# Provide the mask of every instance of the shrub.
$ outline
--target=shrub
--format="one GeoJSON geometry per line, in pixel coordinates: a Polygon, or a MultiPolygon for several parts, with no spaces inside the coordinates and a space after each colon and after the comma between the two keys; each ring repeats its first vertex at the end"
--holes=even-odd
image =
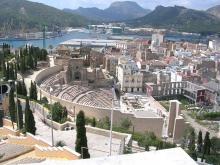
{"type": "Polygon", "coordinates": [[[54,103],[52,106],[52,112],[50,109],[50,114],[52,113],[53,120],[59,123],[64,123],[67,119],[67,115],[68,115],[66,107],[63,107],[60,103],[56,102],[58,103],[54,103]]]}
{"type": "Polygon", "coordinates": [[[218,120],[220,117],[220,112],[205,112],[207,113],[197,114],[196,118],[200,120],[218,120]]]}
{"type": "Polygon", "coordinates": [[[56,147],[61,147],[66,146],[65,142],[63,141],[59,141],[56,143],[56,147]]]}
{"type": "Polygon", "coordinates": [[[122,120],[121,123],[121,127],[125,129],[126,130],[127,130],[131,127],[132,123],[128,118],[126,118],[122,120]]]}

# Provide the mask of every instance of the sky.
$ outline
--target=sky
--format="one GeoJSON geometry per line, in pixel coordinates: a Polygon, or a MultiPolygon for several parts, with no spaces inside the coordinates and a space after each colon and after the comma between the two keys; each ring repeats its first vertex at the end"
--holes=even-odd
{"type": "MultiPolygon", "coordinates": [[[[216,5],[220,5],[220,0],[131,0],[136,2],[143,7],[146,8],[153,10],[156,6],[160,5],[165,6],[172,6],[176,5],[180,6],[184,6],[188,8],[203,10],[205,10],[211,7],[216,5]]],[[[113,2],[118,0],[29,0],[31,1],[43,3],[60,9],[66,8],[75,9],[79,7],[97,7],[101,9],[104,9],[108,7],[113,2]]],[[[119,0],[121,1],[123,0],[119,0]]]]}

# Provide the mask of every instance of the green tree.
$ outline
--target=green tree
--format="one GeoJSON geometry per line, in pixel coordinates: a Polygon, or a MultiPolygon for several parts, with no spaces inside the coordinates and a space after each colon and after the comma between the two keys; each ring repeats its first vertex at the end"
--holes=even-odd
{"type": "Polygon", "coordinates": [[[219,153],[220,151],[220,138],[214,137],[212,137],[211,140],[211,146],[212,150],[214,153],[215,154],[219,153]]]}
{"type": "Polygon", "coordinates": [[[37,86],[35,82],[33,84],[33,99],[37,101],[38,100],[37,91],[37,86]]]}
{"type": "Polygon", "coordinates": [[[211,142],[209,137],[210,133],[208,132],[207,131],[204,139],[203,152],[202,159],[202,163],[203,162],[205,154],[209,155],[210,154],[211,142]]]}
{"type": "Polygon", "coordinates": [[[32,89],[33,91],[33,85],[32,80],[30,85],[29,92],[29,97],[32,101],[33,99],[33,94],[32,89]]]}
{"type": "Polygon", "coordinates": [[[23,124],[24,126],[23,119],[23,113],[21,104],[20,100],[17,100],[18,108],[18,116],[19,124],[19,128],[20,130],[23,129],[23,124]]]}
{"type": "Polygon", "coordinates": [[[16,112],[15,107],[14,94],[14,90],[12,87],[9,94],[9,111],[12,123],[14,129],[14,122],[16,122],[16,112]]]}
{"type": "Polygon", "coordinates": [[[198,152],[202,153],[200,152],[202,152],[203,140],[202,135],[202,131],[200,130],[198,135],[197,146],[198,152]]]}
{"type": "Polygon", "coordinates": [[[14,73],[14,65],[11,63],[9,63],[9,79],[11,80],[15,80],[14,73]]]}
{"type": "Polygon", "coordinates": [[[48,104],[49,103],[47,98],[46,97],[42,97],[44,98],[41,98],[41,103],[44,104],[48,104]]]}
{"type": "Polygon", "coordinates": [[[83,111],[81,111],[77,114],[76,125],[76,129],[77,133],[76,137],[75,148],[76,152],[81,153],[81,156],[83,159],[90,158],[90,155],[88,151],[87,139],[86,135],[85,120],[85,116],[83,111]]]}
{"type": "Polygon", "coordinates": [[[66,146],[66,143],[63,141],[59,141],[56,143],[56,147],[62,147],[66,146]]]}
{"type": "Polygon", "coordinates": [[[196,131],[192,130],[189,137],[189,143],[188,147],[190,152],[194,152],[195,150],[195,132],[196,131]]]}
{"type": "Polygon", "coordinates": [[[109,117],[107,116],[103,119],[102,120],[100,124],[101,128],[103,128],[109,130],[110,130],[110,123],[111,125],[109,117]]]}
{"type": "Polygon", "coordinates": [[[131,127],[132,123],[128,118],[124,118],[121,122],[121,127],[126,130],[127,130],[131,127]]]}
{"type": "Polygon", "coordinates": [[[191,158],[196,161],[197,161],[197,154],[195,150],[194,151],[190,153],[191,158]]]}
{"type": "Polygon", "coordinates": [[[6,79],[7,75],[7,69],[6,64],[3,56],[2,64],[3,66],[1,67],[3,67],[2,71],[3,73],[3,77],[5,77],[6,79]]]}
{"type": "Polygon", "coordinates": [[[23,96],[27,96],[27,91],[26,86],[23,78],[22,83],[22,94],[23,96]]]}
{"type": "Polygon", "coordinates": [[[29,100],[30,99],[26,98],[26,102],[25,113],[25,131],[30,133],[34,135],[35,135],[36,131],[35,122],[33,114],[31,110],[30,109],[29,100]]]}
{"type": "Polygon", "coordinates": [[[17,93],[20,95],[22,95],[22,83],[19,81],[17,81],[17,93]]]}
{"type": "Polygon", "coordinates": [[[25,57],[26,56],[22,56],[21,59],[20,70],[22,74],[24,74],[26,70],[25,57]]]}
{"type": "Polygon", "coordinates": [[[14,64],[14,80],[18,79],[17,78],[17,64],[14,64]]]}
{"type": "Polygon", "coordinates": [[[50,111],[50,115],[52,112],[53,121],[55,121],[59,123],[62,123],[66,121],[68,113],[67,114],[67,110],[65,106],[64,108],[59,102],[55,102],[57,103],[54,103],[52,107],[52,111],[50,111]]]}
{"type": "Polygon", "coordinates": [[[97,124],[96,120],[97,119],[93,117],[92,120],[92,124],[91,122],[92,127],[96,127],[96,122],[97,124]]]}
{"type": "Polygon", "coordinates": [[[9,80],[10,78],[10,70],[9,63],[7,61],[6,70],[6,80],[9,80]]]}

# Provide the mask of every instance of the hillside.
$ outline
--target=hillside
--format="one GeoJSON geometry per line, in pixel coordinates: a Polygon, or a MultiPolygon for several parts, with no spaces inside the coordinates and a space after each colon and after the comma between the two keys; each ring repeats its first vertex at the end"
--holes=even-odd
{"type": "Polygon", "coordinates": [[[218,6],[215,6],[211,8],[208,9],[207,12],[219,18],[220,18],[220,5],[216,5],[218,6]]]}
{"type": "Polygon", "coordinates": [[[78,14],[87,18],[90,19],[102,21],[120,21],[142,17],[149,13],[151,11],[147,9],[145,9],[140,6],[135,2],[129,1],[119,1],[112,3],[108,8],[103,10],[96,8],[83,8],[81,7],[75,10],[68,9],[64,9],[64,11],[73,13],[78,14]]]}
{"type": "Polygon", "coordinates": [[[158,6],[156,9],[147,15],[141,18],[133,20],[128,22],[130,25],[137,26],[148,26],[160,28],[164,28],[173,29],[181,31],[192,32],[219,32],[220,23],[220,19],[204,11],[199,11],[191,9],[188,9],[184,7],[176,6],[172,7],[168,7],[158,6]]]}
{"type": "Polygon", "coordinates": [[[86,19],[81,16],[64,12],[61,10],[42,4],[28,1],[24,0],[1,0],[0,3],[0,9],[1,7],[0,13],[1,17],[0,18],[0,25],[1,31],[21,30],[27,31],[31,29],[32,30],[41,30],[43,25],[47,25],[49,29],[57,26],[61,27],[68,26],[76,27],[85,25],[86,23],[86,19]]]}

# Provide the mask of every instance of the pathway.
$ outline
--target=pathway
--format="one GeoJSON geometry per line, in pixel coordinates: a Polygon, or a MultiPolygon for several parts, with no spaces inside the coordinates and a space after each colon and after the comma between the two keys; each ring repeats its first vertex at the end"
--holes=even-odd
{"type": "Polygon", "coordinates": [[[195,130],[197,134],[198,134],[201,129],[202,132],[204,136],[207,131],[210,132],[210,136],[213,137],[213,136],[220,137],[220,132],[216,133],[215,131],[211,130],[206,127],[201,125],[194,120],[196,119],[190,118],[192,117],[188,115],[187,111],[184,110],[180,112],[184,115],[185,120],[190,123],[190,124],[195,130]]]}

